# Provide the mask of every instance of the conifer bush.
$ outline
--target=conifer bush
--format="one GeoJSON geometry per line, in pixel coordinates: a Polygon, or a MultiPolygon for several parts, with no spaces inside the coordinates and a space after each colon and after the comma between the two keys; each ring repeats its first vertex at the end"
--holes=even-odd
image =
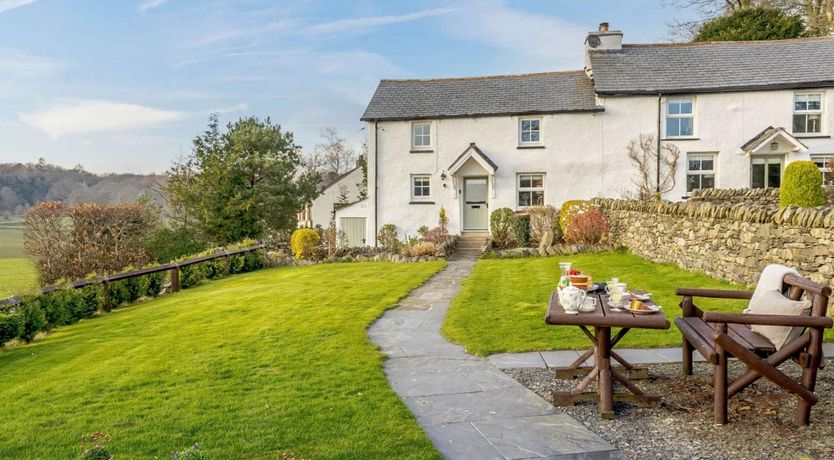
{"type": "Polygon", "coordinates": [[[319,233],[313,229],[307,228],[299,228],[291,235],[291,249],[296,260],[303,260],[312,258],[315,256],[321,239],[319,233]]]}
{"type": "Polygon", "coordinates": [[[815,207],[824,205],[826,201],[825,192],[823,188],[823,179],[822,174],[816,164],[810,161],[797,161],[791,163],[786,167],[780,191],[780,206],[785,207],[790,205],[794,205],[802,207],[815,207]]]}

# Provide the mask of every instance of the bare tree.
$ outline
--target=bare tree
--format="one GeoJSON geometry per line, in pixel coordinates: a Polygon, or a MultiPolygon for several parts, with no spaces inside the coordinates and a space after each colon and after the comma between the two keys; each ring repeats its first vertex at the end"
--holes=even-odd
{"type": "Polygon", "coordinates": [[[356,152],[346,144],[346,139],[339,136],[338,131],[332,127],[328,127],[323,130],[321,134],[323,142],[316,145],[316,151],[313,155],[318,155],[324,173],[332,172],[338,175],[343,174],[355,166],[356,160],[356,152]]]}
{"type": "Polygon", "coordinates": [[[672,23],[670,27],[670,34],[673,38],[689,40],[705,21],[722,15],[729,14],[746,7],[765,7],[779,9],[790,15],[797,15],[803,18],[806,25],[808,36],[825,36],[834,34],[834,0],[659,0],[663,6],[676,6],[682,9],[695,9],[702,19],[691,21],[677,21],[672,23]]]}
{"type": "Polygon", "coordinates": [[[630,141],[627,148],[628,157],[638,171],[638,179],[633,182],[638,188],[638,199],[643,200],[660,199],[663,193],[669,192],[674,188],[676,181],[676,174],[680,157],[680,149],[673,144],[662,144],[659,153],[653,135],[649,134],[640,134],[638,138],[630,141]]]}

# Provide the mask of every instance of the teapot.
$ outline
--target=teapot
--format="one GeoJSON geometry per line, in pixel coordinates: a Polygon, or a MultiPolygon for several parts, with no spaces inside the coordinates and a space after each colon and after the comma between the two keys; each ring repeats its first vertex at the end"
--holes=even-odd
{"type": "Polygon", "coordinates": [[[572,286],[568,286],[558,290],[560,304],[566,312],[577,312],[587,297],[587,294],[585,290],[572,286]]]}

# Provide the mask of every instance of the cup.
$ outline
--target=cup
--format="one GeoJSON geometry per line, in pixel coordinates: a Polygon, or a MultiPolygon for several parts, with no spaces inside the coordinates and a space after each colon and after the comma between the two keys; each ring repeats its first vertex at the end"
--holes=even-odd
{"type": "Polygon", "coordinates": [[[606,282],[605,292],[610,296],[613,292],[613,288],[618,284],[619,284],[619,279],[617,278],[613,278],[606,282]]]}
{"type": "Polygon", "coordinates": [[[612,303],[616,305],[622,305],[629,300],[626,295],[627,291],[627,283],[617,283],[612,289],[610,296],[612,303]]]}

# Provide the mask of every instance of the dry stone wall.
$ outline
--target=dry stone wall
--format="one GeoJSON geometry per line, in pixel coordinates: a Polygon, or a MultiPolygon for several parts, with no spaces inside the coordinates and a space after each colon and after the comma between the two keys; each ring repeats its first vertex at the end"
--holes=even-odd
{"type": "Polygon", "coordinates": [[[773,262],[793,267],[816,282],[834,286],[834,207],[806,208],[788,207],[780,209],[768,204],[753,204],[744,200],[729,205],[733,200],[717,203],[700,200],[681,203],[657,202],[641,202],[625,200],[596,199],[595,202],[609,218],[611,243],[627,247],[633,252],[653,261],[674,263],[684,268],[700,270],[719,278],[745,284],[754,284],[764,266],[773,262]]]}

